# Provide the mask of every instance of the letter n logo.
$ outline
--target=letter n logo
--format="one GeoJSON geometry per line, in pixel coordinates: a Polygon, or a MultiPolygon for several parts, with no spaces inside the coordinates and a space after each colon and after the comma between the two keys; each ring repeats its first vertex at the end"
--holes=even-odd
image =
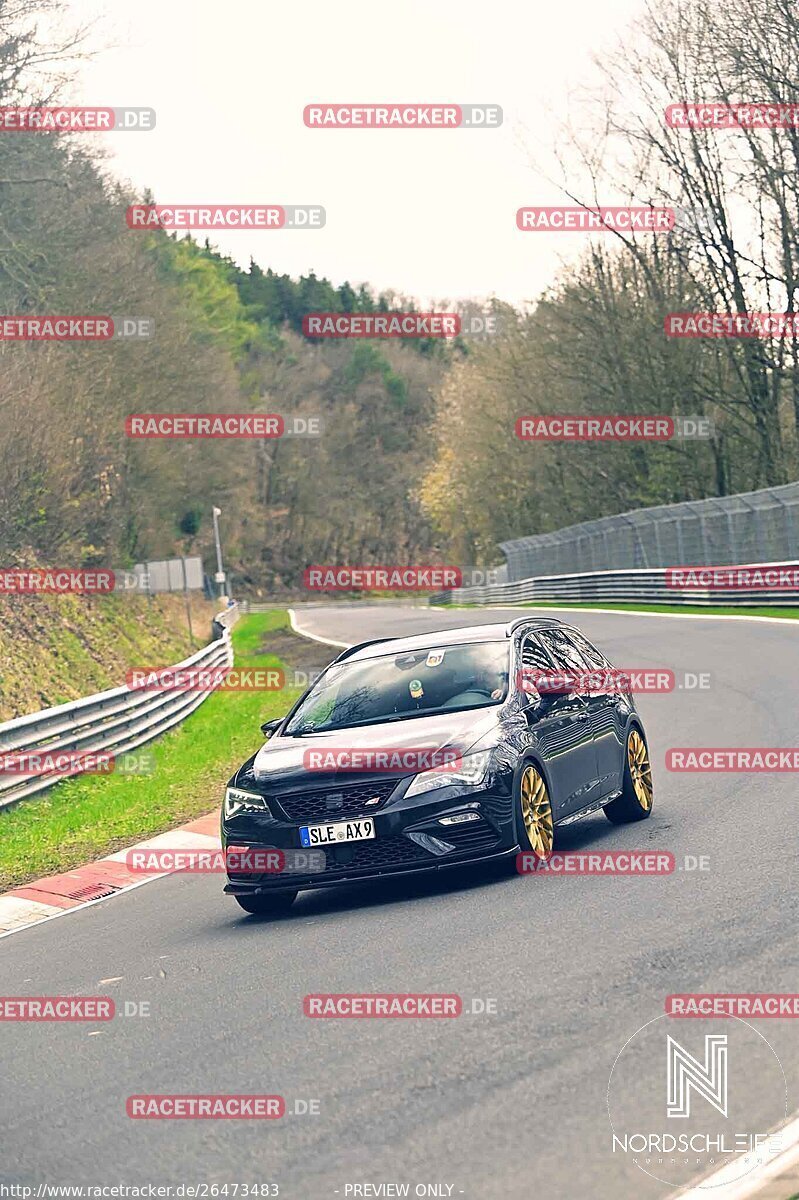
{"type": "Polygon", "coordinates": [[[690,1116],[690,1093],[692,1089],[705,1099],[726,1118],[727,1114],[727,1035],[705,1035],[705,1061],[701,1064],[673,1038],[667,1034],[667,1117],[672,1118],[686,1118],[690,1116]]]}

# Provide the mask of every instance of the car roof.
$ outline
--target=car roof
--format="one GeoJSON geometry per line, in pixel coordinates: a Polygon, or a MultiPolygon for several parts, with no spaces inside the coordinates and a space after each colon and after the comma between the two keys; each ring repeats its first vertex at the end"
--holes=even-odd
{"type": "Polygon", "coordinates": [[[450,628],[426,633],[415,634],[400,638],[377,639],[355,645],[342,652],[337,661],[359,661],[389,655],[458,644],[503,641],[510,638],[516,630],[522,627],[529,629],[555,627],[566,627],[556,618],[530,616],[519,618],[506,622],[489,623],[465,627],[450,628]]]}

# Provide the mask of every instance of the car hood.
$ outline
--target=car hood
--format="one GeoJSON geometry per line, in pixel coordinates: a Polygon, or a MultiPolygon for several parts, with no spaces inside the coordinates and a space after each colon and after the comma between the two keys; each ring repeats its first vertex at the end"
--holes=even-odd
{"type": "MultiPolygon", "coordinates": [[[[363,772],[341,771],[335,772],[310,771],[304,765],[304,756],[307,750],[449,750],[464,754],[498,723],[500,705],[482,709],[447,713],[413,719],[306,735],[298,738],[272,736],[256,754],[252,767],[255,778],[260,783],[307,783],[316,778],[323,780],[363,777],[380,772],[363,772]]],[[[413,771],[397,773],[408,775],[413,771]]]]}

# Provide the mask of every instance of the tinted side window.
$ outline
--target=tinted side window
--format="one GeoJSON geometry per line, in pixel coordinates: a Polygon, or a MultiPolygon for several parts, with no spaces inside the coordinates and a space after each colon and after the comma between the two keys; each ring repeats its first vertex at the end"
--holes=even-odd
{"type": "Polygon", "coordinates": [[[570,631],[568,635],[569,640],[576,646],[578,651],[590,669],[607,669],[609,665],[607,661],[599,651],[582,635],[576,632],[570,631]]]}
{"type": "Polygon", "coordinates": [[[522,666],[534,670],[546,672],[551,672],[553,667],[552,661],[536,636],[531,634],[526,636],[523,642],[521,656],[522,666]]]}
{"type": "Polygon", "coordinates": [[[580,673],[586,671],[586,664],[576,646],[560,630],[550,629],[541,632],[541,639],[553,653],[557,666],[563,670],[580,673]]]}

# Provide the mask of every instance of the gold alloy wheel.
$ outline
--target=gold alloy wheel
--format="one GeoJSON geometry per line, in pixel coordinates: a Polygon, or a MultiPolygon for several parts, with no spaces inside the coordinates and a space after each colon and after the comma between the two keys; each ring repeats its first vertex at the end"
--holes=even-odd
{"type": "Polygon", "coordinates": [[[647,811],[651,810],[653,795],[652,774],[646,746],[639,732],[634,728],[630,733],[627,745],[627,756],[631,779],[637,800],[643,810],[647,811]]]}
{"type": "Polygon", "coordinates": [[[521,779],[521,810],[528,842],[533,852],[542,859],[550,858],[554,842],[554,830],[551,806],[545,782],[536,767],[529,765],[524,769],[521,779]]]}

